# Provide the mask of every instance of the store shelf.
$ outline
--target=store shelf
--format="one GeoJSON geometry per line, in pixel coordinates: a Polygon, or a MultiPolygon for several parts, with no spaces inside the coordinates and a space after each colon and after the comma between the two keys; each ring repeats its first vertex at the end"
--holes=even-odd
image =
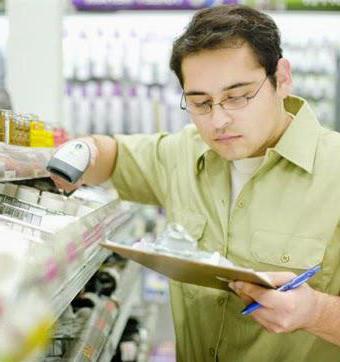
{"type": "MultiPolygon", "coordinates": [[[[141,214],[141,206],[129,203],[125,203],[115,198],[115,194],[103,190],[103,195],[97,190],[88,190],[89,199],[83,199],[84,205],[95,202],[90,197],[97,195],[97,206],[92,205],[95,209],[86,215],[75,220],[55,232],[40,226],[40,222],[34,225],[19,212],[0,216],[4,228],[14,233],[18,239],[22,237],[32,248],[27,248],[27,254],[25,258],[29,260],[19,284],[2,296],[2,302],[3,312],[6,316],[6,321],[9,337],[15,339],[17,335],[21,336],[15,347],[7,353],[14,360],[18,360],[17,355],[34,336],[38,328],[42,338],[35,340],[31,350],[45,343],[44,339],[47,333],[47,329],[52,326],[99,268],[112,251],[103,248],[98,244],[105,240],[108,234],[116,240],[131,238],[136,220],[140,220],[141,214]],[[13,316],[27,316],[27,312],[33,317],[26,323],[24,333],[22,325],[14,324],[13,316]],[[35,300],[29,307],[22,301],[30,298],[35,300]]],[[[118,304],[112,300],[105,300],[92,319],[90,325],[86,325],[87,331],[86,337],[89,345],[93,342],[94,349],[98,357],[104,347],[112,329],[115,321],[118,304]]],[[[128,267],[127,276],[123,275],[122,282],[129,290],[119,292],[117,299],[121,300],[120,315],[118,323],[119,329],[114,329],[115,336],[112,345],[114,349],[125,326],[131,308],[130,295],[125,298],[125,293],[135,290],[133,286],[138,273],[134,272],[134,268],[128,267]],[[129,280],[131,272],[133,280],[129,280]]],[[[84,344],[80,344],[81,350],[75,353],[81,359],[86,354],[84,344]]],[[[63,218],[62,214],[57,215],[51,214],[51,218],[63,218]]],[[[10,208],[21,209],[9,203],[6,209],[10,208]]],[[[25,212],[25,204],[18,201],[25,212]]],[[[27,356],[33,351],[27,349],[27,356]]]]}
{"type": "MultiPolygon", "coordinates": [[[[92,361],[111,361],[126,325],[127,321],[131,314],[133,307],[139,300],[139,291],[140,271],[141,267],[133,262],[128,262],[126,267],[123,270],[117,290],[111,298],[104,297],[100,298],[94,295],[90,298],[94,301],[95,306],[88,320],[85,324],[82,332],[77,339],[71,350],[67,351],[67,354],[63,357],[62,361],[82,361],[87,358],[92,361]]],[[[99,262],[99,254],[93,258],[99,262]]],[[[90,294],[84,294],[84,297],[89,298],[90,294]]],[[[93,259],[92,266],[96,263],[93,259]]]]}
{"type": "Polygon", "coordinates": [[[19,146],[9,145],[0,142],[0,182],[9,181],[20,180],[44,177],[47,177],[49,174],[46,169],[47,164],[52,155],[54,149],[50,148],[35,148],[19,146]]]}
{"type": "Polygon", "coordinates": [[[87,261],[83,264],[79,266],[74,274],[66,281],[63,284],[56,292],[52,299],[52,307],[54,311],[54,315],[55,319],[59,318],[59,317],[74,298],[98,269],[104,261],[111,253],[108,251],[100,247],[96,247],[91,254],[87,261]]]}
{"type": "Polygon", "coordinates": [[[76,340],[71,350],[69,350],[62,360],[65,361],[81,362],[85,360],[97,361],[100,354],[103,349],[111,328],[114,323],[118,311],[117,306],[114,301],[113,301],[108,298],[101,298],[95,295],[86,294],[86,297],[91,299],[95,306],[86,322],[80,335],[76,340]]]}
{"type": "Polygon", "coordinates": [[[110,336],[99,359],[100,362],[110,362],[115,353],[128,319],[132,312],[133,307],[140,298],[140,284],[141,266],[135,263],[130,261],[124,271],[119,283],[119,287],[113,296],[119,303],[120,307],[118,317],[115,322],[110,336]]]}
{"type": "Polygon", "coordinates": [[[150,355],[152,347],[153,340],[158,326],[157,321],[159,316],[160,310],[160,306],[156,303],[152,303],[146,308],[145,315],[143,323],[143,327],[144,327],[147,333],[146,339],[141,342],[138,353],[137,362],[148,362],[150,359],[150,355]]]}
{"type": "Polygon", "coordinates": [[[109,231],[111,235],[115,235],[115,230],[119,231],[119,240],[129,235],[131,226],[134,221],[134,217],[137,216],[140,207],[133,205],[122,205],[116,200],[83,218],[76,223],[70,225],[67,230],[62,230],[60,235],[65,235],[61,237],[66,237],[70,229],[82,231],[82,242],[86,239],[86,243],[95,244],[87,248],[84,255],[72,270],[61,286],[56,291],[52,298],[52,304],[56,320],[92,276],[99,268],[104,261],[112,252],[99,246],[97,242],[101,240],[109,231]],[[96,228],[103,232],[96,233],[96,228]],[[90,235],[88,231],[93,231],[90,235]],[[91,235],[93,240],[91,242],[91,235]]]}

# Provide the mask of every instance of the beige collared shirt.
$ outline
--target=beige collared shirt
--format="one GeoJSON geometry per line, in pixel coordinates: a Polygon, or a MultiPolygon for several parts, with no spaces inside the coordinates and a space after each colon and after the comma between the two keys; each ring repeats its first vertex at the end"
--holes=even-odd
{"type": "MultiPolygon", "coordinates": [[[[320,263],[323,270],[309,283],[312,287],[334,295],[340,295],[340,134],[321,127],[309,106],[302,98],[290,97],[285,100],[285,109],[296,117],[275,147],[267,150],[264,161],[245,185],[236,200],[234,207],[230,213],[230,163],[220,157],[206,145],[202,141],[194,126],[186,127],[182,132],[172,135],[161,134],[149,135],[117,136],[119,152],[117,166],[112,179],[123,199],[159,205],[166,209],[169,220],[182,224],[198,240],[200,248],[211,251],[218,251],[236,264],[262,271],[292,271],[298,273],[320,263]]],[[[240,316],[244,303],[232,293],[171,281],[171,298],[177,341],[177,362],[205,362],[217,360],[221,362],[303,362],[340,361],[340,348],[303,331],[286,334],[270,334],[250,317],[240,316]]]]}

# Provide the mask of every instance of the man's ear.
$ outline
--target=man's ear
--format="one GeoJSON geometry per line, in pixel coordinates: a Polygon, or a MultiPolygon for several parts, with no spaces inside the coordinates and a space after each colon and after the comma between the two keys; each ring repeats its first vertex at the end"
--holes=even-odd
{"type": "Polygon", "coordinates": [[[288,60],[284,58],[280,58],[277,65],[276,76],[277,85],[277,89],[276,89],[279,96],[283,99],[287,97],[291,93],[293,85],[292,77],[291,66],[288,60]]]}

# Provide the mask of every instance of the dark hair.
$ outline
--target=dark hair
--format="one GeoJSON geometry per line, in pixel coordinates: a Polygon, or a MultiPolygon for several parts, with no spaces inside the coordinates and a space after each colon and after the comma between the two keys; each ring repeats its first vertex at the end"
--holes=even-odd
{"type": "Polygon", "coordinates": [[[239,5],[234,6],[226,5],[222,5],[206,9],[201,10],[196,13],[183,34],[173,43],[172,53],[170,63],[170,68],[174,71],[183,87],[183,76],[181,67],[183,59],[189,55],[196,54],[204,50],[213,50],[240,46],[245,42],[249,45],[254,52],[260,65],[264,67],[267,75],[276,89],[276,79],[275,75],[278,61],[282,56],[281,42],[279,29],[271,17],[250,7],[239,5]]]}

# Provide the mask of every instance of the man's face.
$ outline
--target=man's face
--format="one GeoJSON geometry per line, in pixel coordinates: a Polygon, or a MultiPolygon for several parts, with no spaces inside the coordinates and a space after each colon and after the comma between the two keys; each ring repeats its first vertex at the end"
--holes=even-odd
{"type": "Polygon", "coordinates": [[[272,146],[282,131],[282,125],[285,121],[282,104],[283,98],[279,96],[266,74],[264,68],[259,65],[253,52],[246,43],[240,47],[206,51],[184,58],[182,65],[182,71],[184,83],[184,93],[188,104],[199,105],[205,102],[217,103],[231,98],[228,97],[252,96],[259,90],[255,98],[251,99],[245,107],[235,110],[225,110],[219,105],[213,105],[211,113],[204,115],[192,115],[193,120],[203,140],[216,152],[223,158],[229,160],[235,160],[263,155],[267,147],[272,146]]]}

